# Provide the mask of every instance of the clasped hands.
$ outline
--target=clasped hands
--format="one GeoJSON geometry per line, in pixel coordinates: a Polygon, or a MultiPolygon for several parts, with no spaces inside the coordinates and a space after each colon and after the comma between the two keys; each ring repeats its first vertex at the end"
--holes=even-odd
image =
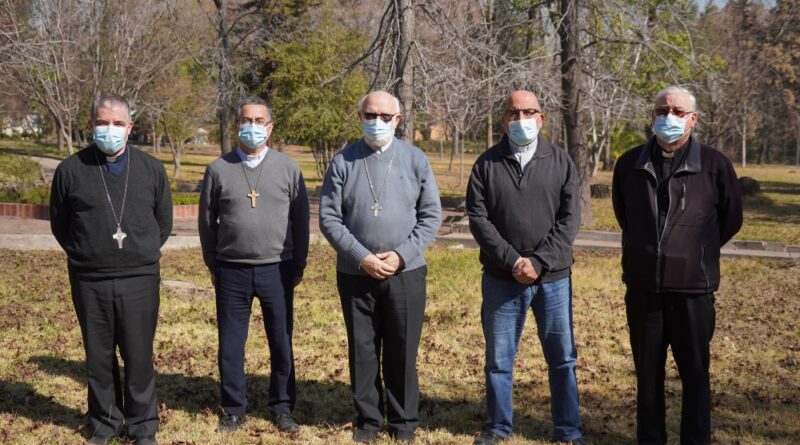
{"type": "Polygon", "coordinates": [[[529,258],[523,257],[519,257],[515,263],[512,272],[514,279],[521,284],[531,284],[539,278],[539,274],[538,273],[532,264],[529,258]]]}
{"type": "Polygon", "coordinates": [[[404,266],[404,261],[395,251],[389,251],[391,252],[386,252],[368,255],[360,264],[360,269],[367,273],[370,276],[378,280],[383,280],[395,274],[398,270],[404,266]]]}

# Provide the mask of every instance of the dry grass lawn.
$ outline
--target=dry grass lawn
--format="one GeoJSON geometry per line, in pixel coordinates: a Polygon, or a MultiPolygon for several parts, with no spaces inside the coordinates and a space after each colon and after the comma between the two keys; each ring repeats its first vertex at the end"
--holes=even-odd
{"type": "MultiPolygon", "coordinates": [[[[241,432],[225,435],[216,432],[218,393],[214,296],[198,250],[170,251],[162,260],[163,279],[188,281],[198,286],[195,290],[163,289],[159,325],[155,343],[162,424],[159,436],[163,444],[349,444],[353,411],[349,396],[345,330],[335,289],[334,254],[328,246],[313,246],[304,283],[298,288],[295,303],[295,348],[299,393],[296,417],[305,426],[295,438],[279,434],[268,419],[266,401],[269,359],[260,315],[253,314],[247,353],[250,404],[249,421],[241,432]]],[[[723,285],[717,296],[717,328],[712,346],[713,432],[716,444],[794,444],[800,442],[800,300],[800,268],[798,262],[751,259],[723,260],[723,285]]],[[[71,303],[64,254],[49,252],[20,252],[0,250],[0,365],[0,444],[81,444],[85,408],[84,358],[79,329],[71,303]]],[[[429,251],[428,302],[419,362],[422,425],[417,444],[470,444],[484,417],[483,339],[479,323],[479,268],[476,251],[456,251],[439,248],[429,251]]],[[[574,281],[575,334],[579,347],[578,377],[585,431],[592,444],[632,444],[635,428],[635,377],[628,343],[618,256],[610,253],[580,252],[576,258],[574,281]]],[[[535,324],[529,320],[516,365],[515,433],[508,445],[549,444],[550,426],[546,369],[535,334],[535,324]]],[[[669,443],[677,443],[680,383],[670,359],[667,382],[669,443]]],[[[381,443],[392,443],[382,434],[381,443]]]]}

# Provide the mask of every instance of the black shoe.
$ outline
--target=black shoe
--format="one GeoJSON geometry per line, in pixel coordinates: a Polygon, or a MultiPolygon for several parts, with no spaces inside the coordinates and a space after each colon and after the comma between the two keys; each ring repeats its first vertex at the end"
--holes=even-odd
{"type": "Polygon", "coordinates": [[[223,415],[220,419],[220,422],[217,430],[220,432],[232,432],[238,430],[245,422],[245,416],[243,415],[239,416],[226,413],[223,413],[223,415]]]}
{"type": "Polygon", "coordinates": [[[93,436],[85,442],[85,445],[107,445],[110,441],[111,438],[103,436],[93,436]]]}
{"type": "Polygon", "coordinates": [[[588,442],[585,441],[583,437],[575,439],[572,439],[574,440],[563,442],[566,443],[568,445],[588,445],[588,442]]]}
{"type": "Polygon", "coordinates": [[[473,443],[473,445],[496,445],[505,440],[505,438],[500,437],[493,434],[489,432],[484,431],[477,437],[473,443]]]}
{"type": "Polygon", "coordinates": [[[359,443],[372,443],[376,441],[378,432],[375,430],[371,430],[358,428],[353,431],[353,441],[359,443]]]}
{"type": "Polygon", "coordinates": [[[158,445],[158,442],[153,435],[148,437],[137,438],[133,441],[135,445],[158,445]]]}
{"type": "Polygon", "coordinates": [[[412,443],[415,439],[415,435],[414,431],[394,430],[390,430],[389,434],[391,438],[393,438],[396,442],[407,443],[412,443]]]}
{"type": "Polygon", "coordinates": [[[279,431],[286,433],[295,433],[299,432],[300,428],[297,422],[293,419],[289,413],[279,413],[275,419],[275,423],[279,431]]]}

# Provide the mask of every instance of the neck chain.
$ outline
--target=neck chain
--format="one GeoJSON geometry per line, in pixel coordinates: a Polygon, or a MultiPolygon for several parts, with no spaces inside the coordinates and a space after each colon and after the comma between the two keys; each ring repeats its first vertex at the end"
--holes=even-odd
{"type": "Polygon", "coordinates": [[[392,152],[392,155],[390,159],[386,174],[384,178],[383,183],[378,193],[376,194],[372,180],[369,171],[367,160],[367,151],[362,146],[364,168],[365,168],[369,186],[373,199],[373,204],[370,209],[373,210],[373,216],[375,217],[379,216],[379,212],[382,208],[379,201],[386,186],[388,178],[392,168],[393,161],[397,148],[395,147],[392,152]]]}
{"type": "Polygon", "coordinates": [[[264,157],[261,161],[259,165],[259,171],[255,185],[255,187],[251,186],[244,164],[244,160],[240,162],[241,167],[250,192],[246,196],[250,199],[251,203],[251,208],[256,208],[256,199],[261,196],[256,190],[260,182],[261,174],[263,171],[263,167],[267,157],[270,155],[268,150],[264,157]]]}
{"type": "Polygon", "coordinates": [[[118,244],[118,249],[122,249],[123,245],[123,240],[127,237],[126,233],[121,230],[121,224],[123,217],[127,194],[128,186],[128,182],[131,162],[132,162],[131,156],[129,153],[127,162],[123,196],[119,218],[117,217],[110,194],[108,187],[104,178],[103,168],[96,153],[95,154],[102,181],[104,188],[117,228],[116,232],[112,235],[112,239],[116,240],[118,244]]]}

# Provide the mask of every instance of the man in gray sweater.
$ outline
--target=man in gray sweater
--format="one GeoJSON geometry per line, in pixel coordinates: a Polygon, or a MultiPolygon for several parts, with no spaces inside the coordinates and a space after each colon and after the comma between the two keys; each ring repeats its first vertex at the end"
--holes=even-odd
{"type": "Polygon", "coordinates": [[[217,159],[207,167],[202,186],[199,217],[199,232],[205,262],[209,269],[215,286],[219,337],[219,364],[223,413],[219,430],[230,431],[238,429],[245,420],[246,390],[244,367],[244,354],[253,297],[259,298],[269,345],[271,368],[268,406],[280,431],[293,433],[300,428],[291,416],[296,401],[294,360],[292,350],[293,288],[300,283],[306,263],[309,240],[309,206],[303,177],[298,166],[290,157],[269,148],[267,144],[273,123],[266,101],[251,96],[241,102],[238,111],[239,147],[217,159]]]}
{"type": "Polygon", "coordinates": [[[362,98],[358,108],[365,138],[350,145],[333,157],[323,183],[319,215],[321,231],[337,252],[337,281],[348,337],[351,386],[357,415],[353,441],[373,443],[386,418],[391,436],[398,441],[411,442],[419,422],[418,412],[419,396],[416,361],[422,326],[426,296],[425,281],[427,271],[423,251],[434,237],[441,222],[441,207],[436,183],[426,156],[421,150],[393,137],[394,131],[401,118],[399,103],[396,98],[384,91],[376,91],[362,98]]]}

